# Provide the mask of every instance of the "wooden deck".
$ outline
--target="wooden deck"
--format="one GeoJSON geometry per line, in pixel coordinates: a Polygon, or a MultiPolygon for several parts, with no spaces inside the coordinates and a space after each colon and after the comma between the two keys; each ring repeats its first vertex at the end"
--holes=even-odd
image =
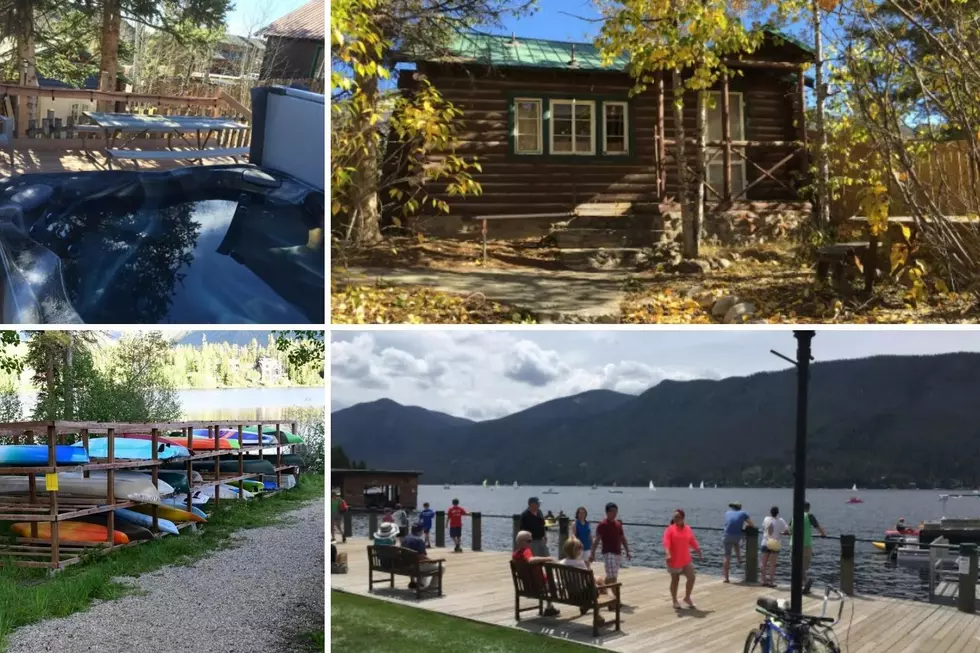
{"type": "MultiPolygon", "coordinates": [[[[51,147],[51,143],[59,144],[59,141],[39,141],[37,147],[24,147],[15,141],[14,171],[19,174],[34,173],[72,172],[99,170],[105,170],[105,157],[100,153],[95,154],[95,161],[91,160],[80,147],[72,147],[76,142],[69,144],[61,141],[70,147],[51,147]]],[[[162,170],[194,164],[189,161],[172,161],[168,160],[150,161],[140,161],[138,167],[135,161],[122,160],[113,162],[113,170],[162,170]]],[[[6,150],[0,150],[0,176],[11,176],[10,162],[6,150]]],[[[236,162],[231,158],[212,158],[206,160],[208,165],[231,164],[236,162]]],[[[88,146],[96,150],[102,143],[93,143],[88,146]]]]}
{"type": "MultiPolygon", "coordinates": [[[[589,617],[580,617],[577,609],[559,606],[563,614],[557,619],[540,618],[526,612],[520,624],[514,621],[514,591],[508,567],[509,553],[490,552],[454,554],[439,548],[433,556],[446,558],[445,596],[416,601],[404,577],[396,577],[395,591],[378,586],[371,596],[445,614],[574,641],[624,653],[705,653],[742,651],[748,632],[760,623],[761,617],[754,609],[756,599],[764,595],[789,599],[788,585],[774,590],[737,583],[725,584],[718,578],[699,574],[693,595],[699,609],[676,611],[671,607],[666,570],[634,567],[621,570],[624,603],[622,633],[603,628],[601,638],[593,639],[589,617]]],[[[955,608],[880,597],[863,596],[847,599],[842,622],[835,629],[844,653],[980,653],[980,616],[958,612],[955,608]]],[[[366,539],[352,539],[337,548],[349,555],[350,573],[329,576],[332,589],[368,596],[366,539]]],[[[805,612],[819,615],[820,599],[805,599],[805,612]]],[[[832,602],[827,611],[836,615],[837,604],[832,602]]]]}

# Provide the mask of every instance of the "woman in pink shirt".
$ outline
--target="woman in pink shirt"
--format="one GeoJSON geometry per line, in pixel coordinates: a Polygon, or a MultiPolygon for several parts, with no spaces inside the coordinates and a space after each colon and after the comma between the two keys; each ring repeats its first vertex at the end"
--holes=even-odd
{"type": "Polygon", "coordinates": [[[692,609],[697,609],[692,600],[691,595],[695,582],[695,574],[691,550],[697,553],[699,560],[703,560],[700,548],[691,528],[684,523],[685,513],[682,509],[676,509],[671,524],[664,533],[663,542],[665,551],[667,568],[671,577],[670,591],[674,608],[680,610],[681,606],[677,599],[677,594],[680,577],[683,573],[686,579],[684,603],[692,609]]]}

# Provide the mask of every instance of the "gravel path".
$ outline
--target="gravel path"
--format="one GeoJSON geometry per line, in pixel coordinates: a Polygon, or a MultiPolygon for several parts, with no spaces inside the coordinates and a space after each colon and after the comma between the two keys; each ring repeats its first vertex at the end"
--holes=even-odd
{"type": "Polygon", "coordinates": [[[16,629],[9,639],[8,653],[36,653],[40,651],[89,651],[97,653],[155,653],[166,650],[187,653],[291,653],[305,650],[297,641],[297,635],[324,627],[324,500],[319,500],[285,514],[282,523],[235,533],[233,548],[222,550],[189,566],[170,566],[136,578],[118,578],[135,590],[119,600],[96,602],[86,611],[16,629]]]}

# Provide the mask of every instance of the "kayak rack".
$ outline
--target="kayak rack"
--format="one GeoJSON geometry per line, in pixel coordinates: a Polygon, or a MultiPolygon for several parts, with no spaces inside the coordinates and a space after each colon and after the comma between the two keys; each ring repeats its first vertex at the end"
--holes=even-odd
{"type": "MultiPolygon", "coordinates": [[[[149,505],[150,530],[154,540],[167,534],[160,529],[161,509],[167,507],[115,496],[116,473],[124,471],[149,471],[152,484],[159,489],[161,467],[166,463],[169,470],[178,464],[186,474],[188,485],[186,511],[192,512],[194,492],[211,488],[215,510],[223,499],[243,500],[244,481],[269,476],[269,472],[245,472],[246,463],[271,457],[277,491],[281,490],[283,474],[299,474],[299,467],[283,460],[284,453],[291,453],[300,442],[288,442],[283,427],[287,423],[294,434],[297,423],[278,420],[252,420],[240,425],[237,420],[232,423],[209,421],[184,421],[149,423],[50,421],[0,423],[0,444],[47,446],[47,464],[29,466],[0,464],[0,521],[28,523],[28,536],[0,537],[0,565],[45,568],[54,573],[95,554],[104,554],[152,540],[136,539],[124,544],[113,543],[116,520],[115,510],[149,505]],[[105,498],[73,494],[59,490],[59,472],[80,472],[83,478],[91,478],[91,472],[105,472],[105,498]],[[89,438],[96,435],[107,438],[107,455],[82,464],[57,464],[57,447],[81,442],[86,452],[90,451],[89,438]],[[106,542],[73,541],[65,524],[74,520],[88,520],[97,515],[104,515],[106,542]],[[116,439],[135,435],[151,442],[149,459],[126,460],[116,457],[116,439]],[[160,452],[175,439],[185,441],[189,455],[165,460],[159,458],[160,452]],[[27,491],[4,491],[3,479],[10,476],[27,476],[27,491]],[[194,436],[194,429],[208,429],[207,439],[194,436]],[[222,440],[233,439],[238,446],[221,448],[222,440]],[[254,437],[245,427],[254,427],[255,444],[245,444],[254,437]],[[274,442],[263,444],[263,436],[274,435],[274,442]],[[194,471],[201,475],[202,481],[193,484],[194,471]],[[234,492],[221,488],[226,484],[238,486],[234,492]],[[235,433],[231,438],[221,436],[230,429],[235,433]]],[[[178,532],[194,525],[191,520],[174,523],[178,532]]]]}

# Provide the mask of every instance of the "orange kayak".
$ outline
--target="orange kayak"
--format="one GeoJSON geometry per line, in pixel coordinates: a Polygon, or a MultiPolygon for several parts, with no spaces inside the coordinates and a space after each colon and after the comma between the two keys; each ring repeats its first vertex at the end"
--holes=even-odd
{"type": "MultiPolygon", "coordinates": [[[[158,435],[158,441],[187,448],[191,450],[206,451],[215,449],[213,438],[191,438],[191,442],[189,445],[186,437],[158,435]]],[[[220,438],[218,440],[218,449],[227,450],[239,448],[237,441],[220,438]]],[[[152,440],[152,436],[148,434],[134,434],[126,433],[123,437],[137,439],[152,440]]]]}
{"type": "MultiPolygon", "coordinates": [[[[107,530],[106,526],[84,522],[70,521],[65,521],[59,523],[59,541],[69,541],[99,543],[107,541],[107,530]]],[[[12,524],[11,530],[20,537],[31,537],[31,527],[30,523],[21,522],[12,524]]],[[[38,538],[51,540],[51,523],[38,523],[38,538]]],[[[129,544],[129,538],[125,533],[113,530],[113,544],[129,544]]]]}

